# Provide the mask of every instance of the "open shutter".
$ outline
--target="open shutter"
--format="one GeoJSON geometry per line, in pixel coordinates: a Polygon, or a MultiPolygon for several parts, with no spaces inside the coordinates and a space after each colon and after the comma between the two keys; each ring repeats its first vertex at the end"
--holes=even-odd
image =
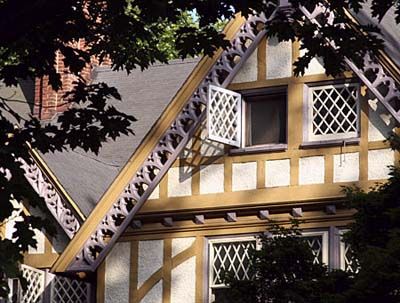
{"type": "Polygon", "coordinates": [[[208,135],[209,139],[222,143],[238,147],[241,147],[242,127],[241,95],[233,91],[212,85],[210,85],[208,92],[207,123],[208,135]]]}

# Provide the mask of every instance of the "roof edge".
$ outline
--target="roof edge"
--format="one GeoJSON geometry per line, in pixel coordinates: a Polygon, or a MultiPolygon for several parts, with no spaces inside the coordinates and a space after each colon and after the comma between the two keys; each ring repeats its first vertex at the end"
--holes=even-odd
{"type": "Polygon", "coordinates": [[[49,180],[62,196],[72,207],[73,209],[83,222],[86,220],[86,217],[77,204],[67,192],[45,161],[36,150],[30,147],[29,146],[29,151],[32,157],[43,173],[45,173],[49,180]]]}
{"type": "MultiPolygon", "coordinates": [[[[187,101],[215,63],[224,50],[220,49],[211,57],[205,56],[199,62],[185,81],[172,100],[160,116],[153,126],[151,130],[145,137],[113,182],[103,195],[84,223],[52,267],[50,272],[62,272],[66,270],[68,266],[79,252],[82,246],[94,230],[113,204],[147,156],[158,142],[174,120],[187,101]]],[[[224,30],[227,39],[232,40],[237,32],[246,20],[238,13],[226,26],[224,30]]]]}

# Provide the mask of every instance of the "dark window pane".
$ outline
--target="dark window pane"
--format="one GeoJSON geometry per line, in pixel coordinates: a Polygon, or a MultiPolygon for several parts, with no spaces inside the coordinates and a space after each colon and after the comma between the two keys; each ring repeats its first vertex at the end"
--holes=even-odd
{"type": "Polygon", "coordinates": [[[247,140],[247,145],[256,145],[269,144],[286,143],[286,118],[287,114],[286,109],[286,93],[276,93],[274,94],[268,94],[264,95],[247,97],[246,99],[247,125],[247,132],[246,136],[247,140]]]}

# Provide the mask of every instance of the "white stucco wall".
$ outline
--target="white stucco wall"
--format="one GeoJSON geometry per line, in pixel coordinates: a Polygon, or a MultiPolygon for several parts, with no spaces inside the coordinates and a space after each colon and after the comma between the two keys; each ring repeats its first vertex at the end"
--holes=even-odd
{"type": "Polygon", "coordinates": [[[247,190],[256,189],[257,181],[257,162],[248,162],[246,163],[233,163],[232,168],[232,190],[234,191],[247,190]]]}
{"type": "Polygon", "coordinates": [[[159,199],[159,193],[160,195],[159,189],[159,185],[157,185],[154,189],[150,196],[149,195],[149,200],[154,199],[159,199]]]}
{"type": "Polygon", "coordinates": [[[290,159],[285,159],[281,160],[271,160],[265,161],[265,187],[290,186],[290,159]]]}
{"type": "Polygon", "coordinates": [[[350,182],[359,180],[359,153],[357,152],[355,153],[346,153],[342,154],[334,155],[334,169],[333,182],[350,182]]]}
{"type": "Polygon", "coordinates": [[[173,167],[168,170],[168,196],[173,197],[183,196],[187,196],[191,195],[191,183],[192,179],[191,175],[192,171],[192,168],[187,166],[180,167],[173,167]]]}
{"type": "Polygon", "coordinates": [[[278,42],[278,38],[270,38],[267,43],[266,56],[266,79],[274,79],[287,77],[291,77],[292,65],[292,42],[288,41],[278,42]]]}
{"type": "Polygon", "coordinates": [[[129,301],[130,264],[130,250],[131,244],[128,242],[119,242],[121,243],[116,243],[112,250],[107,257],[105,262],[105,303],[128,303],[129,301]]]}
{"type": "Polygon", "coordinates": [[[395,127],[395,123],[393,118],[384,107],[377,99],[368,100],[369,108],[369,118],[368,137],[368,141],[384,141],[387,137],[389,132],[395,127]]]}
{"type": "Polygon", "coordinates": [[[150,240],[148,241],[139,241],[138,250],[139,250],[138,255],[138,288],[153,274],[162,267],[163,263],[163,240],[150,240]]]}
{"type": "Polygon", "coordinates": [[[196,279],[196,259],[194,256],[192,257],[176,267],[172,269],[171,276],[171,303],[195,303],[196,279]]]}
{"type": "Polygon", "coordinates": [[[323,156],[315,156],[311,157],[304,157],[299,159],[299,185],[316,184],[320,184],[324,183],[325,171],[325,162],[323,156]]]}
{"type": "Polygon", "coordinates": [[[200,194],[219,193],[224,192],[224,164],[211,164],[207,165],[201,166],[200,171],[200,194]]]}
{"type": "Polygon", "coordinates": [[[379,150],[372,150],[368,151],[368,179],[371,180],[387,179],[389,176],[390,169],[387,167],[394,164],[394,152],[390,149],[381,149],[379,150]]]}
{"type": "MultiPolygon", "coordinates": [[[[308,75],[323,74],[325,73],[325,69],[323,65],[323,60],[320,58],[313,58],[310,63],[308,67],[306,69],[304,75],[306,76],[308,75]]],[[[307,50],[301,49],[300,52],[300,56],[303,56],[305,53],[306,55],[307,50]]]]}
{"type": "Polygon", "coordinates": [[[172,239],[172,257],[174,257],[185,250],[191,247],[193,243],[194,243],[196,238],[194,237],[187,237],[185,238],[176,238],[172,239]]]}
{"type": "Polygon", "coordinates": [[[163,295],[162,293],[163,289],[162,284],[162,279],[154,285],[151,289],[143,298],[140,302],[141,303],[162,303],[163,299],[163,295]]]}
{"type": "Polygon", "coordinates": [[[249,57],[244,63],[241,68],[233,79],[231,83],[239,83],[255,81],[257,80],[257,72],[258,74],[257,65],[257,49],[255,49],[251,55],[249,57]]]}
{"type": "Polygon", "coordinates": [[[207,139],[208,138],[208,134],[205,124],[204,126],[203,124],[202,129],[200,136],[201,142],[200,150],[200,154],[203,156],[211,157],[212,156],[222,156],[224,153],[224,144],[211,140],[207,139]]]}

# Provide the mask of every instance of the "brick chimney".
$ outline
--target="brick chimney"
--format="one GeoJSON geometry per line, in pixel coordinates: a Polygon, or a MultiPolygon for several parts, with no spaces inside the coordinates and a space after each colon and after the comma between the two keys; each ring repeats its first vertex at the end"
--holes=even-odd
{"type": "MultiPolygon", "coordinates": [[[[68,109],[70,105],[64,98],[65,94],[73,89],[73,83],[76,79],[76,76],[72,75],[64,65],[63,57],[60,53],[56,53],[56,71],[61,74],[62,87],[57,91],[53,90],[52,88],[48,83],[48,77],[38,78],[35,81],[35,92],[33,112],[34,116],[41,120],[49,120],[55,117],[57,113],[61,113],[68,109]]],[[[94,66],[98,65],[98,60],[93,59],[91,63],[81,71],[81,75],[89,84],[91,80],[91,73],[94,66]]],[[[84,42],[80,41],[75,45],[79,48],[85,47],[84,42]]],[[[101,65],[110,65],[110,60],[105,60],[101,65]]]]}

